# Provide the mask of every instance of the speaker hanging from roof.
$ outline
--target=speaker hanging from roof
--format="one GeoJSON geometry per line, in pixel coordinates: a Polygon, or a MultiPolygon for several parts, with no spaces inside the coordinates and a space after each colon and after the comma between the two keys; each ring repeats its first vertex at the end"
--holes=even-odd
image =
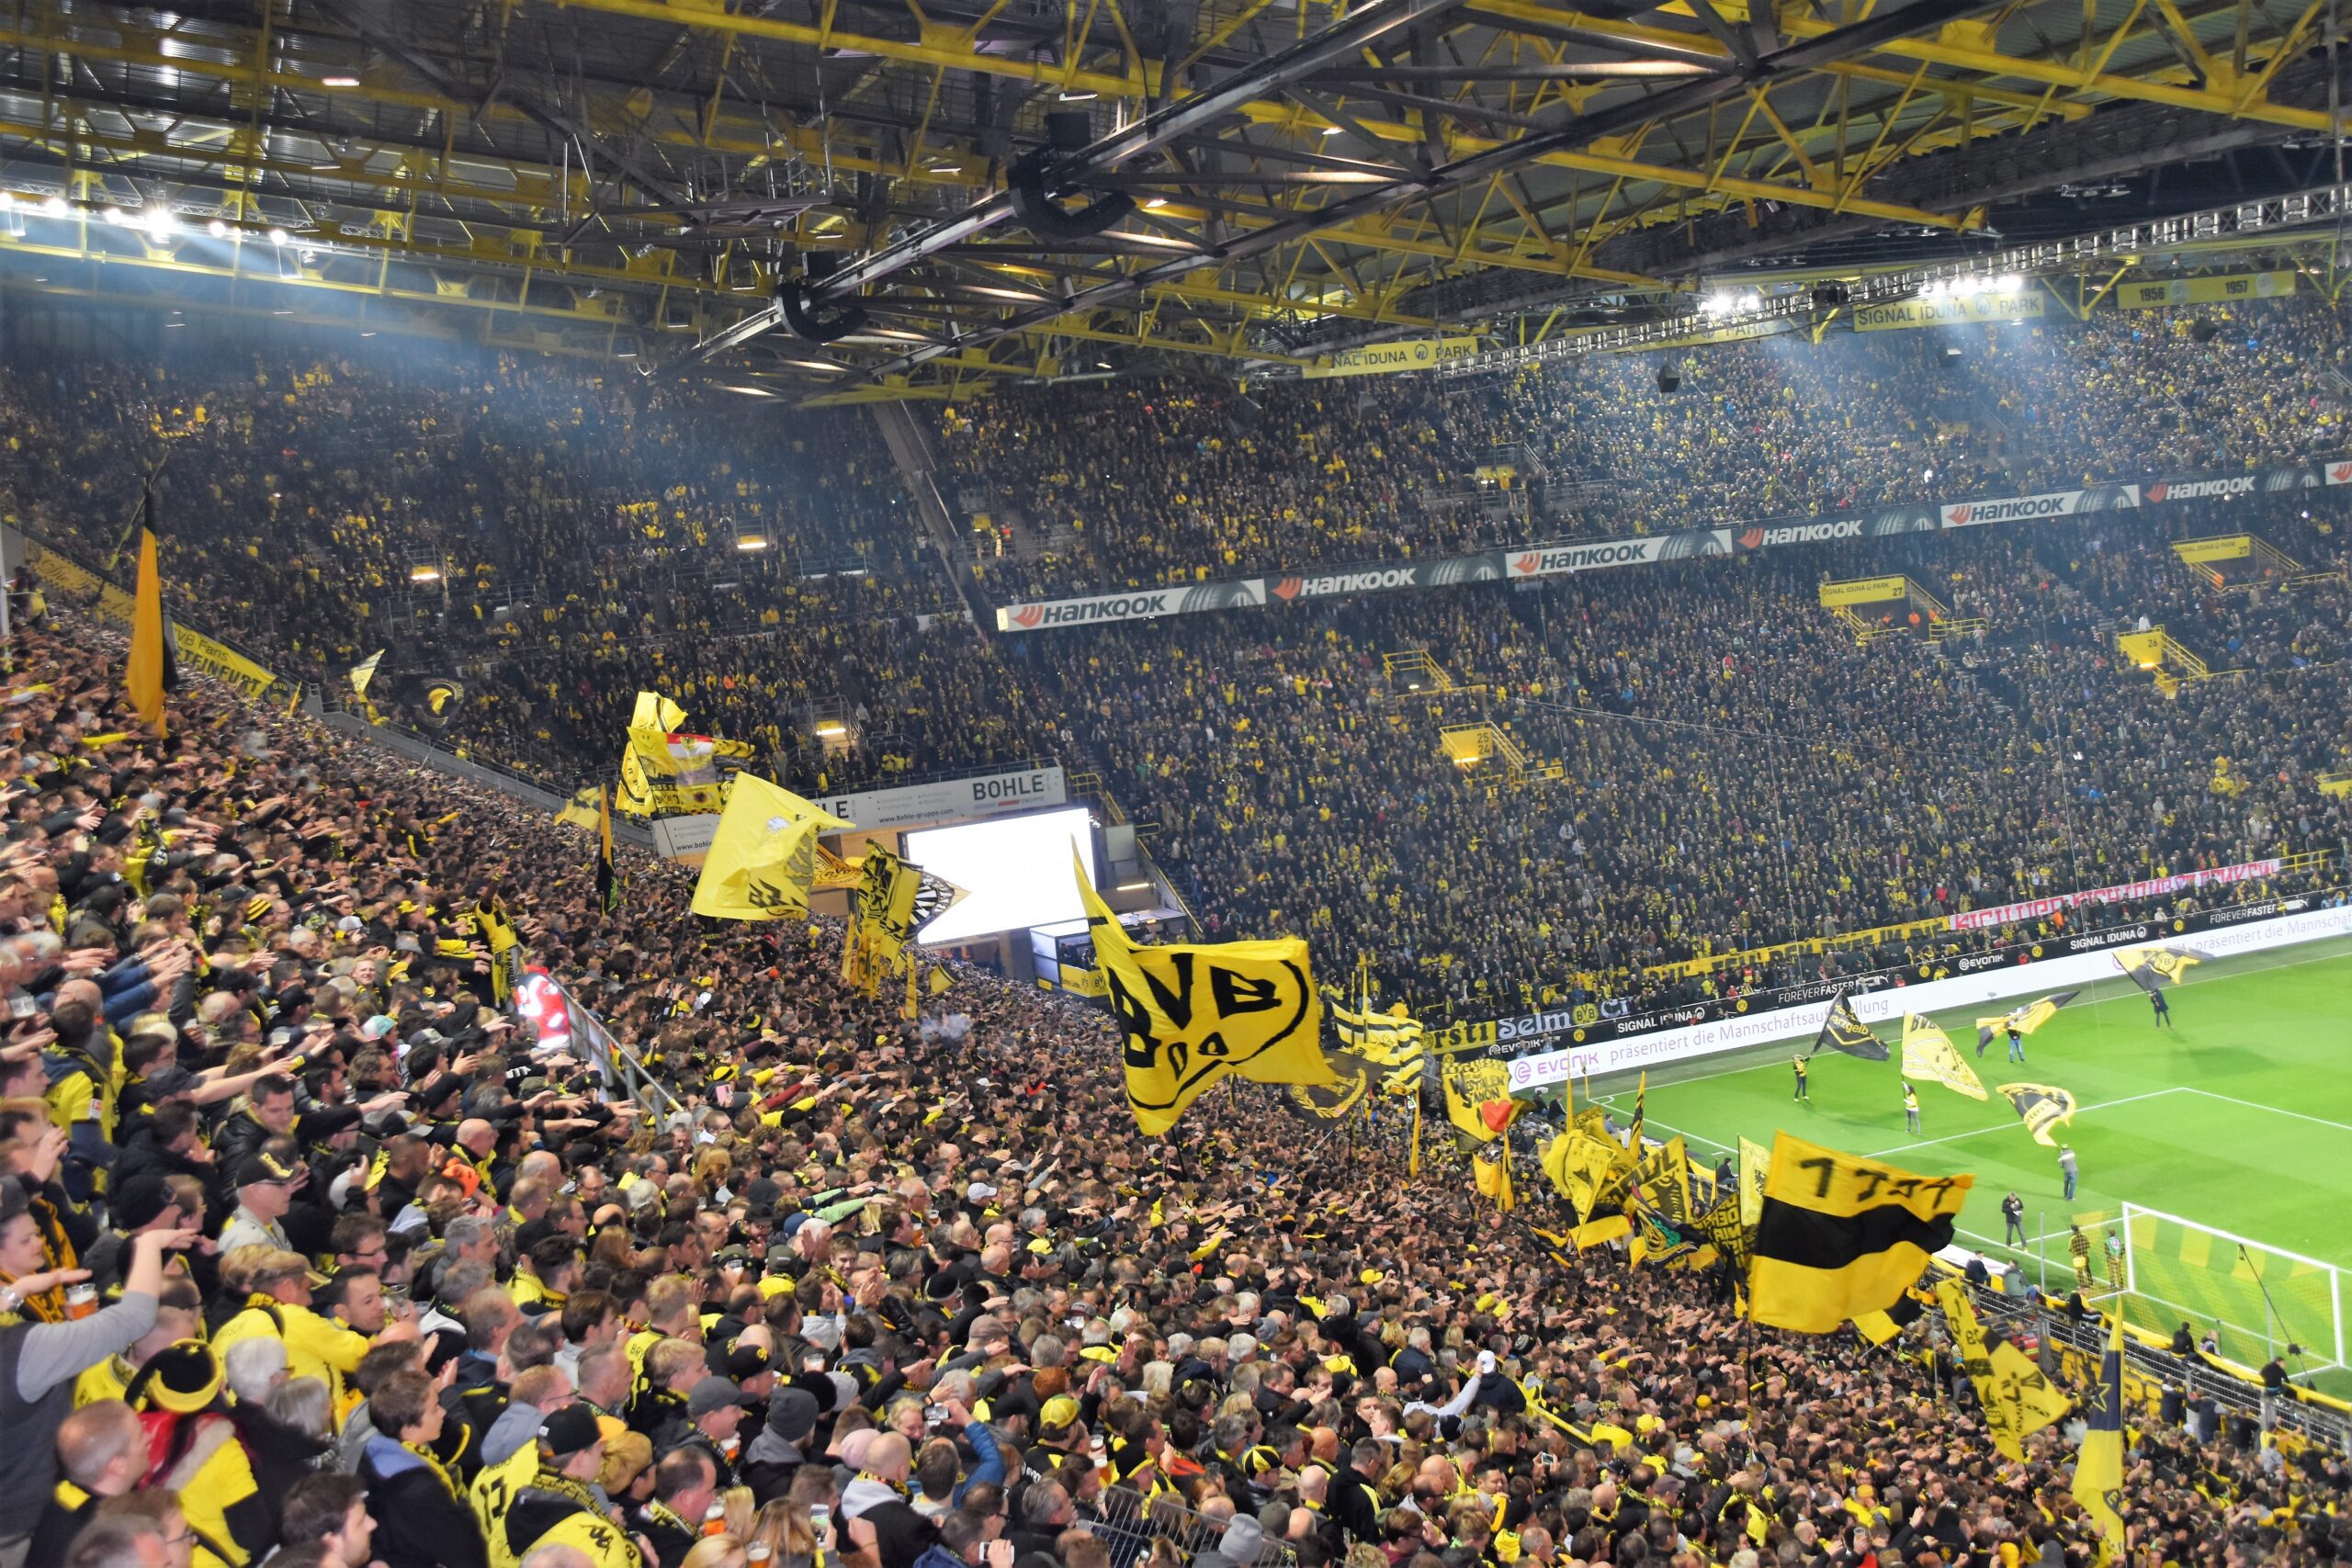
{"type": "Polygon", "coordinates": [[[1040,239],[1063,243],[1088,238],[1103,232],[1132,213],[1137,207],[1132,196],[1123,191],[1103,194],[1082,208],[1064,208],[1056,197],[1061,193],[1048,188],[1047,167],[1057,151],[1050,147],[1034,150],[1014,164],[1009,175],[1009,197],[1016,219],[1040,239]]]}
{"type": "Polygon", "coordinates": [[[812,290],[837,269],[838,258],[830,253],[816,253],[806,257],[804,275],[779,287],[779,305],[787,324],[796,334],[810,343],[830,344],[861,329],[868,321],[868,313],[862,305],[853,302],[828,305],[815,300],[812,290]]]}

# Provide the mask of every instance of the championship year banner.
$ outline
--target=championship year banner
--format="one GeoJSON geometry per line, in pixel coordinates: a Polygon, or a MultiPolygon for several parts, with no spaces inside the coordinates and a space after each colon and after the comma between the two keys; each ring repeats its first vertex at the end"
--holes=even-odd
{"type": "Polygon", "coordinates": [[[2297,274],[2290,269],[2128,283],[2119,286],[2114,296],[2118,307],[2128,310],[2287,298],[2296,292],[2297,274]]]}

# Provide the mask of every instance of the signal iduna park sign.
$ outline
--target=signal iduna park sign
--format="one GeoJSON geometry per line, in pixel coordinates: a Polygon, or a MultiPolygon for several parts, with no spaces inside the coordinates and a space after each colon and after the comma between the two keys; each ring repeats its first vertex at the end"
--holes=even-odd
{"type": "Polygon", "coordinates": [[[1001,605],[994,612],[998,631],[1011,633],[1243,609],[1363,593],[1442,589],[1476,582],[1532,582],[1554,577],[1821,543],[1981,527],[2352,484],[2352,459],[2217,473],[2186,474],[2030,495],[1919,502],[1851,513],[1764,520],[1725,527],[1539,543],[1514,548],[1417,561],[1370,562],[1001,605]]]}

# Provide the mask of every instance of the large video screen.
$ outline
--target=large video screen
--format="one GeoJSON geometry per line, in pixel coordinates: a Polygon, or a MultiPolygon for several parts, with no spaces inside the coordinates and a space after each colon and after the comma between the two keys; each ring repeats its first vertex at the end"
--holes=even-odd
{"type": "Polygon", "coordinates": [[[916,933],[919,942],[944,945],[994,933],[1083,918],[1083,910],[1070,868],[1073,843],[1091,882],[1096,858],[1086,808],[1073,808],[909,832],[905,838],[905,859],[969,892],[967,897],[916,933]]]}

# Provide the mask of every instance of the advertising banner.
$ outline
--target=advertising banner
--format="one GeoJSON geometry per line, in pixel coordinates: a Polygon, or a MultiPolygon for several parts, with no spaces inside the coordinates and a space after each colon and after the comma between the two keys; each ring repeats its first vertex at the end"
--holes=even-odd
{"type": "Polygon", "coordinates": [[[2192,474],[2023,496],[1896,504],[1858,513],[1764,520],[1724,527],[1643,536],[1552,542],[1430,560],[1374,562],[1003,605],[994,612],[998,631],[1011,633],[1310,601],[1331,597],[1506,581],[1526,584],[1578,572],[1780,548],[2297,491],[2352,483],[2352,461],[2284,465],[2223,475],[2192,474]]]}
{"type": "Polygon", "coordinates": [[[1409,340],[1381,344],[1340,352],[1322,357],[1301,371],[1302,378],[1308,380],[1430,370],[1451,361],[1468,357],[1478,352],[1478,340],[1471,335],[1431,340],[1409,340]]]}
{"type": "MultiPolygon", "coordinates": [[[[2111,949],[2132,942],[2195,936],[2199,950],[2218,958],[2352,934],[2352,905],[2320,905],[2312,897],[2289,897],[2250,907],[2207,911],[2039,945],[2039,953],[2015,949],[1975,970],[1936,980],[1898,986],[1883,976],[1873,987],[1847,987],[1847,1000],[1864,1023],[1885,1023],[1909,1013],[2000,1002],[2009,998],[2121,977],[2111,949]]],[[[1816,1001],[1702,1018],[1696,1022],[1615,1032],[1601,1039],[1596,1030],[1565,1048],[1516,1056],[1506,1063],[1510,1085],[1515,1095],[1558,1086],[1575,1077],[1636,1070],[1781,1040],[1810,1038],[1819,1030],[1833,998],[1816,1001]]]]}
{"type": "Polygon", "coordinates": [[[1818,603],[1826,607],[1902,599],[1908,595],[1909,585],[1906,578],[1897,575],[1821,584],[1818,593],[1818,603]]]}
{"type": "Polygon", "coordinates": [[[1547,546],[1521,551],[1504,552],[1507,570],[1512,581],[1525,581],[1599,570],[1727,554],[1732,550],[1729,530],[1691,530],[1666,535],[1547,546]]]}
{"type": "Polygon", "coordinates": [[[1065,773],[1057,765],[813,798],[812,805],[868,832],[918,825],[965,820],[1067,804],[1065,773]]]}
{"type": "Polygon", "coordinates": [[[1999,322],[2042,319],[2047,296],[2040,285],[2030,284],[2014,289],[1984,290],[1951,296],[1923,297],[1883,304],[1860,306],[1854,313],[1854,326],[1863,332],[1999,322]]]}
{"type": "Polygon", "coordinates": [[[996,611],[1000,632],[1031,631],[1058,626],[1150,619],[1170,615],[1259,606],[1265,603],[1263,580],[1251,578],[1009,605],[996,611]]]}
{"type": "Polygon", "coordinates": [[[2138,485],[2101,485],[2086,489],[2020,497],[1990,499],[1944,504],[1939,511],[1944,528],[1956,528],[2134,508],[2141,503],[2138,485]]]}

